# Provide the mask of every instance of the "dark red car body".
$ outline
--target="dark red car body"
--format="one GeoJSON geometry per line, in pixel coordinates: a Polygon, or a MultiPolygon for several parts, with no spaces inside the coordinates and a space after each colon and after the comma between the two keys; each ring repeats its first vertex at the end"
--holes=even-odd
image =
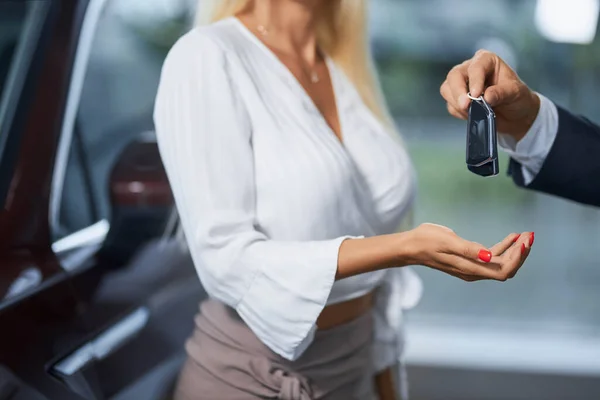
{"type": "Polygon", "coordinates": [[[191,330],[192,318],[202,293],[188,257],[173,240],[168,222],[176,222],[171,194],[155,142],[142,138],[129,144],[112,168],[109,184],[111,211],[110,228],[101,242],[74,244],[64,251],[57,252],[51,229],[51,201],[54,176],[79,40],[90,2],[86,0],[41,0],[40,5],[44,12],[32,57],[10,126],[1,132],[3,147],[0,159],[0,333],[0,399],[49,399],[160,398],[168,393],[183,356],[182,342],[191,330]]]}

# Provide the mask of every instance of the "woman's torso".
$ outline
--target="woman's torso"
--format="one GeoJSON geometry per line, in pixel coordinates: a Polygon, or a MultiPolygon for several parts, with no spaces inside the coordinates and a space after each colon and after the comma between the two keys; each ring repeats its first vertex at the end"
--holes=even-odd
{"type": "MultiPolygon", "coordinates": [[[[194,34],[207,35],[223,48],[230,62],[230,78],[242,99],[251,124],[256,192],[256,228],[272,240],[285,241],[314,241],[330,239],[345,235],[356,236],[370,236],[394,232],[408,212],[414,196],[414,172],[407,152],[386,130],[367,108],[352,85],[330,59],[327,60],[336,101],[343,142],[338,139],[304,89],[292,74],[274,54],[235,18],[228,19],[199,29],[194,34]]],[[[377,286],[385,276],[385,270],[336,281],[327,304],[332,304],[363,295],[377,286]]]]}

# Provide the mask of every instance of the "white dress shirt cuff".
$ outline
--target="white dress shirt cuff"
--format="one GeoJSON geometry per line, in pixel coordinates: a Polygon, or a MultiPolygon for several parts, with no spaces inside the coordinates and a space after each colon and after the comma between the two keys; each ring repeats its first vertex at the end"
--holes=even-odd
{"type": "Polygon", "coordinates": [[[538,93],[540,100],[540,108],[537,116],[533,124],[527,133],[520,141],[516,142],[512,137],[500,134],[498,141],[500,146],[507,154],[521,165],[525,185],[529,185],[537,175],[541,169],[546,158],[552,147],[558,131],[558,112],[556,106],[548,99],[544,96],[538,93]]]}

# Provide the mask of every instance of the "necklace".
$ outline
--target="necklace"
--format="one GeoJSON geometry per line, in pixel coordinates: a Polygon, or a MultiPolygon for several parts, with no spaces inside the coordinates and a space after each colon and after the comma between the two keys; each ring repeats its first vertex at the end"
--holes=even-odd
{"type": "MultiPolygon", "coordinates": [[[[305,75],[309,79],[312,84],[320,83],[320,79],[316,71],[313,69],[304,65],[301,65],[302,70],[305,75]]],[[[263,25],[258,25],[256,29],[260,35],[264,37],[269,37],[270,33],[269,29],[263,25]]]]}

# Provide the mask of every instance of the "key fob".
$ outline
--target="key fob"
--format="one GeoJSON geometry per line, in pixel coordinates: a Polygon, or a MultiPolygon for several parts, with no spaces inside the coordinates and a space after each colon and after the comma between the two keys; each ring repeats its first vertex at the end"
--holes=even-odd
{"type": "Polygon", "coordinates": [[[472,101],[469,107],[467,130],[466,153],[466,158],[467,168],[472,172],[481,176],[486,177],[498,175],[499,172],[497,136],[495,119],[495,115],[492,109],[482,96],[478,98],[474,98],[469,95],[472,101]]]}

